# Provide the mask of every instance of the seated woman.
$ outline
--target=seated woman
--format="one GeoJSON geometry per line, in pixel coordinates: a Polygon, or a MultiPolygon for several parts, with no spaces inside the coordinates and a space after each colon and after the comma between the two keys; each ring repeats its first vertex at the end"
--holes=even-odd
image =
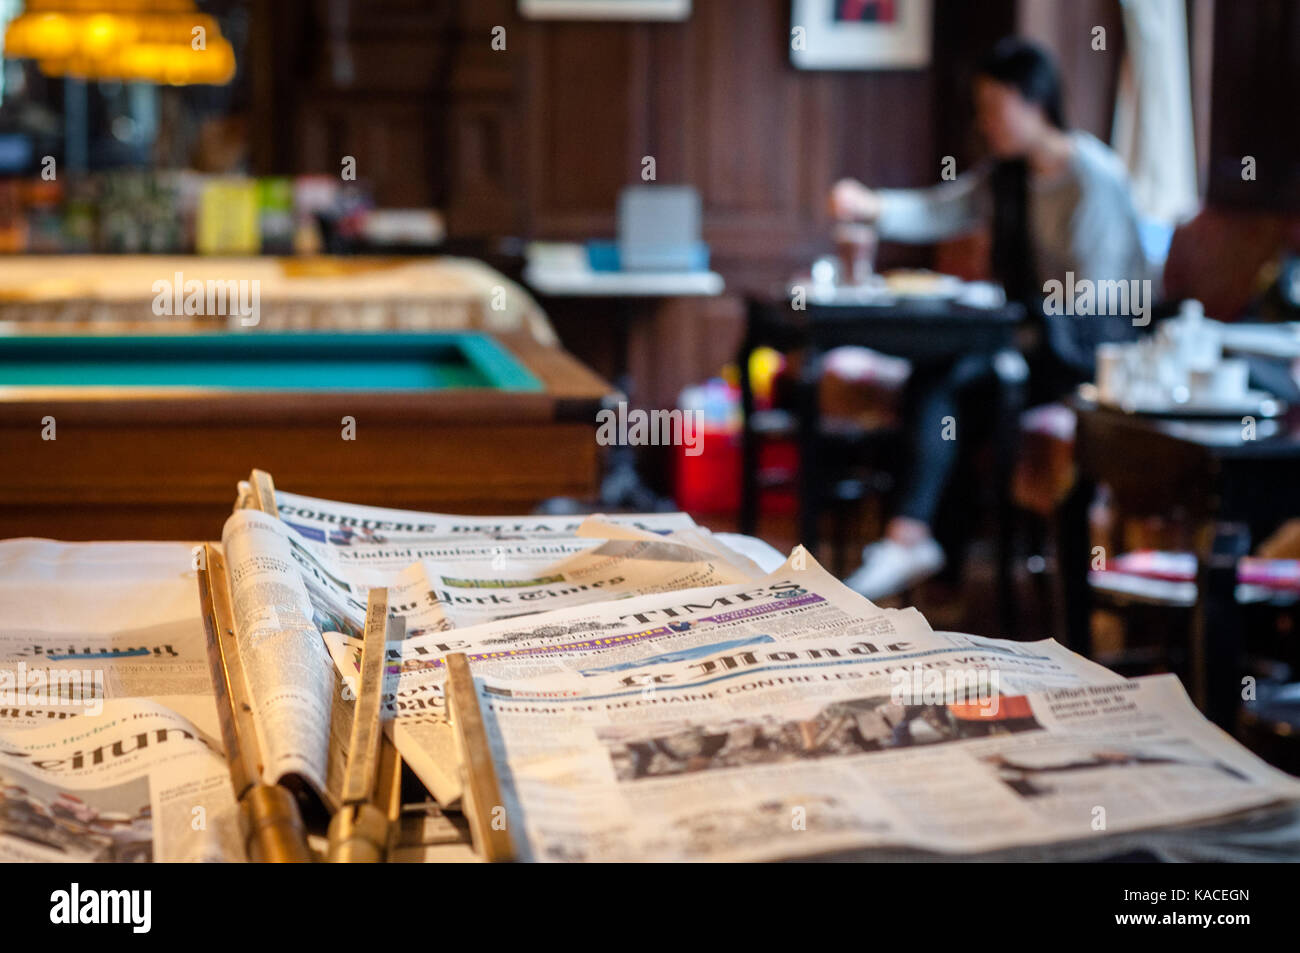
{"type": "MultiPolygon", "coordinates": [[[[837,182],[829,202],[836,220],[873,222],[882,239],[929,244],[991,222],[993,270],[1011,300],[1022,302],[1031,317],[1025,356],[1030,368],[1029,390],[1032,400],[1053,400],[1093,376],[1096,344],[1135,337],[1133,315],[1043,315],[1044,281],[1081,281],[1144,280],[1149,278],[1125,167],[1110,149],[1088,133],[1068,130],[1064,120],[1059,72],[1050,56],[1032,43],[1013,37],[1001,41],[979,67],[974,92],[977,125],[992,158],[953,181],[923,190],[871,190],[855,180],[837,182]]],[[[943,367],[916,367],[908,386],[910,460],[901,482],[901,496],[883,539],[864,548],[863,564],[846,582],[868,598],[883,599],[942,570],[946,557],[931,533],[936,512],[956,459],[957,447],[943,418],[956,417],[959,392],[993,372],[992,360],[971,354],[943,367]]]]}

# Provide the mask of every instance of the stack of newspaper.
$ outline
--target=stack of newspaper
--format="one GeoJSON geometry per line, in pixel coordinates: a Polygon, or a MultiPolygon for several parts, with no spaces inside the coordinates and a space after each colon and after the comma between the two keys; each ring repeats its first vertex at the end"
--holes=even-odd
{"type": "MultiPolygon", "coordinates": [[[[369,588],[387,586],[391,610],[405,617],[405,639],[387,645],[386,728],[404,760],[443,809],[459,806],[462,773],[443,695],[447,653],[468,655],[502,788],[504,822],[518,857],[534,860],[1091,858],[1141,850],[1172,858],[1300,855],[1300,782],[1266,765],[1200,716],[1172,675],[1126,680],[1050,641],[1014,642],[933,630],[916,609],[882,609],[847,589],[800,548],[785,558],[753,539],[712,534],[682,514],[593,517],[459,517],[356,506],[279,492],[278,515],[237,508],[221,535],[238,639],[269,783],[290,783],[328,809],[336,809],[369,588]]],[[[0,859],[242,859],[203,652],[189,545],[69,544],[17,539],[0,545],[0,859]]]]}

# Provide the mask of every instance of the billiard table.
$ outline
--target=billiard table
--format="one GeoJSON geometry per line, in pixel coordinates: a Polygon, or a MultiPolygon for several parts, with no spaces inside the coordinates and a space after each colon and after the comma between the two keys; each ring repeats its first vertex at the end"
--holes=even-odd
{"type": "Polygon", "coordinates": [[[525,512],[552,496],[595,497],[598,479],[596,413],[613,389],[571,356],[525,332],[354,332],[235,330],[159,333],[158,326],[57,332],[44,323],[0,327],[0,537],[34,535],[73,539],[209,539],[217,536],[234,500],[236,483],[254,467],[271,471],[282,486],[310,495],[411,509],[459,512],[525,512]]]}

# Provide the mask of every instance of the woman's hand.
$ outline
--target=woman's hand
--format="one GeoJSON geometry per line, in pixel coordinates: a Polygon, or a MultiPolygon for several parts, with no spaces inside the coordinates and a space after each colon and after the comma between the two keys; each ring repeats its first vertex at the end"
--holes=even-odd
{"type": "Polygon", "coordinates": [[[837,182],[832,189],[829,200],[830,215],[840,221],[863,221],[872,222],[879,217],[882,205],[879,195],[856,180],[846,178],[837,182]]]}

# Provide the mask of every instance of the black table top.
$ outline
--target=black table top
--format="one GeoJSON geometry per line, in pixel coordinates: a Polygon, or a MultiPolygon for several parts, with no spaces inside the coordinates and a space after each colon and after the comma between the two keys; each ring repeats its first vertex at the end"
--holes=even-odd
{"type": "Polygon", "coordinates": [[[852,303],[807,303],[805,309],[795,308],[784,290],[749,295],[750,337],[779,346],[809,345],[822,350],[843,345],[860,345],[916,361],[945,360],[964,353],[979,352],[992,353],[1016,346],[1015,338],[1025,313],[1019,304],[1006,304],[993,308],[978,308],[939,298],[901,298],[888,302],[852,303]]]}
{"type": "Polygon", "coordinates": [[[747,292],[747,298],[762,305],[767,311],[798,320],[806,317],[829,320],[880,319],[904,318],[922,322],[961,319],[997,324],[1017,323],[1024,317],[1023,307],[1015,303],[1005,303],[991,307],[978,307],[943,296],[900,295],[896,297],[862,301],[843,300],[835,301],[817,300],[809,295],[802,310],[793,307],[791,294],[784,287],[771,287],[758,291],[747,292]]]}
{"type": "Polygon", "coordinates": [[[1067,402],[1081,416],[1086,415],[1101,428],[1133,440],[1175,441],[1215,459],[1255,459],[1300,458],[1300,408],[1294,407],[1281,417],[1256,419],[1253,423],[1254,435],[1248,438],[1247,422],[1241,418],[1229,417],[1219,419],[1161,416],[1133,413],[1105,406],[1082,396],[1075,396],[1067,402]]]}

